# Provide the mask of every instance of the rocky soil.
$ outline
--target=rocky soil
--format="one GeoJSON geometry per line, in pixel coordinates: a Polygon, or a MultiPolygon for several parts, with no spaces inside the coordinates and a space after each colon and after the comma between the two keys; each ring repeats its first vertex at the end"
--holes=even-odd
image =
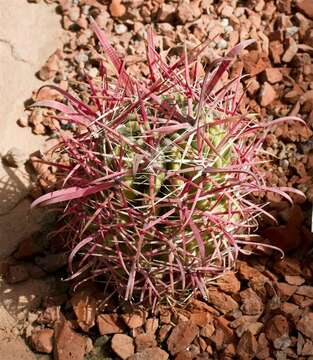
{"type": "MultiPolygon", "coordinates": [[[[89,28],[90,15],[104,29],[113,45],[123,57],[130,73],[146,75],[149,67],[144,62],[146,28],[152,25],[157,35],[156,39],[160,53],[178,57],[182,52],[184,43],[189,49],[205,41],[211,43],[206,50],[202,71],[239,41],[252,38],[258,41],[242,54],[229,73],[229,78],[241,73],[246,76],[242,82],[247,94],[242,103],[242,112],[255,112],[263,120],[270,121],[275,118],[287,116],[299,116],[307,123],[307,127],[294,123],[273,127],[265,142],[264,157],[273,159],[270,164],[265,164],[267,182],[273,185],[295,187],[305,192],[309,201],[304,203],[294,196],[294,202],[300,204],[292,209],[278,197],[265,194],[273,203],[271,211],[279,219],[279,226],[265,223],[260,232],[264,238],[286,251],[287,257],[281,261],[275,254],[259,247],[257,255],[242,259],[235,270],[227,273],[209,286],[209,299],[196,298],[184,307],[160,306],[153,313],[142,307],[132,308],[113,299],[103,299],[97,286],[89,286],[74,293],[65,287],[44,299],[41,310],[37,310],[21,321],[19,329],[35,352],[49,354],[58,360],[79,359],[241,359],[313,359],[313,270],[312,261],[308,254],[312,248],[312,233],[308,230],[313,199],[313,61],[313,4],[310,0],[244,1],[186,0],[182,1],[144,0],[105,1],[97,0],[46,0],[47,3],[57,3],[63,28],[67,31],[63,46],[53,52],[37,75],[43,81],[54,82],[64,89],[73,88],[85,92],[82,82],[85,72],[92,78],[98,77],[101,54],[94,51],[95,39],[89,28]]],[[[51,254],[51,244],[42,243],[34,236],[25,239],[5,265],[4,273],[8,283],[17,283],[29,278],[43,278],[53,273],[60,277],[67,258],[56,248],[51,254]]],[[[77,131],[56,118],[49,109],[26,110],[26,116],[19,119],[18,124],[23,127],[30,126],[35,134],[51,136],[48,145],[54,145],[53,133],[58,128],[77,131]]],[[[38,162],[43,155],[32,155],[30,162],[38,178],[31,191],[34,197],[52,188],[56,181],[55,168],[38,162]]],[[[53,90],[46,88],[38,94],[35,90],[30,101],[58,98],[59,94],[53,90]]],[[[12,166],[19,166],[16,153],[5,159],[12,166]]]]}

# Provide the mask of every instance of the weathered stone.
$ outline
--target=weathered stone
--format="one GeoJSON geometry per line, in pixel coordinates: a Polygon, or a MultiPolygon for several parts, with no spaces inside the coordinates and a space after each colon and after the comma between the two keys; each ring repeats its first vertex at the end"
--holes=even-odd
{"type": "Polygon", "coordinates": [[[299,331],[306,336],[312,340],[313,340],[313,325],[312,327],[313,321],[313,312],[310,312],[301,317],[301,319],[296,323],[296,327],[298,331],[299,331]]]}
{"type": "Polygon", "coordinates": [[[265,333],[267,337],[267,339],[272,341],[272,342],[278,338],[282,337],[284,335],[289,335],[289,326],[288,321],[284,316],[280,315],[275,315],[269,320],[267,322],[265,326],[265,333]]]}
{"type": "Polygon", "coordinates": [[[118,356],[124,360],[128,359],[130,357],[134,354],[134,348],[133,339],[130,337],[124,334],[115,334],[112,339],[111,344],[112,349],[118,356]]]}
{"type": "Polygon", "coordinates": [[[187,322],[180,322],[172,331],[167,341],[168,349],[173,356],[181,351],[186,350],[188,347],[192,342],[198,333],[198,328],[194,323],[190,321],[185,321],[187,322]]]}
{"type": "Polygon", "coordinates": [[[307,16],[312,19],[313,19],[313,5],[312,1],[308,0],[296,0],[295,3],[297,8],[307,16]]]}
{"type": "Polygon", "coordinates": [[[253,359],[258,349],[258,345],[256,340],[254,336],[248,331],[246,331],[241,337],[237,346],[237,355],[238,355],[240,359],[245,360],[253,359]]]}
{"type": "Polygon", "coordinates": [[[249,288],[245,290],[241,292],[240,291],[240,296],[242,303],[241,309],[244,314],[249,315],[257,315],[263,312],[263,308],[264,308],[262,301],[258,295],[250,288],[249,288]]]}
{"type": "Polygon", "coordinates": [[[138,352],[142,351],[148,348],[156,347],[157,345],[157,343],[154,334],[150,333],[142,333],[144,334],[140,334],[135,338],[136,350],[138,352]]]}
{"type": "Polygon", "coordinates": [[[158,347],[153,347],[155,348],[151,348],[144,350],[145,351],[135,353],[135,354],[128,358],[128,360],[167,360],[169,356],[168,353],[158,347]]]}
{"type": "Polygon", "coordinates": [[[237,278],[234,272],[232,271],[226,271],[222,276],[217,279],[217,286],[224,292],[232,294],[233,293],[238,293],[240,290],[240,283],[237,278]]]}
{"type": "Polygon", "coordinates": [[[54,331],[51,329],[40,329],[38,330],[33,330],[31,334],[31,343],[35,351],[42,353],[51,353],[53,349],[53,339],[54,331]]]}
{"type": "Polygon", "coordinates": [[[214,289],[210,289],[209,291],[208,302],[212,304],[213,306],[224,314],[225,314],[234,310],[238,308],[239,306],[237,302],[230,296],[222,292],[218,291],[214,289]]]}
{"type": "Polygon", "coordinates": [[[83,360],[86,350],[87,342],[87,338],[83,337],[72,330],[70,322],[65,320],[55,323],[54,334],[54,360],[83,360]]]}
{"type": "Polygon", "coordinates": [[[276,98],[277,96],[277,94],[274,88],[267,82],[265,82],[262,86],[260,92],[260,102],[263,107],[270,105],[276,98]]]}
{"type": "Polygon", "coordinates": [[[123,333],[123,323],[120,318],[118,314],[99,314],[97,318],[97,323],[100,334],[103,335],[112,334],[123,333]]]}

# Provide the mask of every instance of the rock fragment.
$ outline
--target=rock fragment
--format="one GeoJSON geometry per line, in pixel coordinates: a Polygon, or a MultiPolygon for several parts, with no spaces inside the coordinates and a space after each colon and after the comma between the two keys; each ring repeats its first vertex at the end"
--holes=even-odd
{"type": "Polygon", "coordinates": [[[307,16],[311,19],[313,19],[313,5],[312,1],[308,0],[296,0],[295,3],[296,7],[307,16]]]}
{"type": "Polygon", "coordinates": [[[260,315],[263,311],[264,307],[262,301],[258,295],[250,288],[240,292],[240,296],[242,303],[241,309],[244,314],[249,315],[260,315]]]}
{"type": "Polygon", "coordinates": [[[46,353],[48,354],[52,352],[53,348],[53,340],[54,330],[52,329],[41,329],[37,330],[37,329],[32,331],[31,338],[31,344],[35,351],[42,353],[46,353]]]}
{"type": "Polygon", "coordinates": [[[83,360],[86,350],[87,342],[87,338],[84,337],[78,334],[73,330],[72,330],[70,322],[64,320],[56,323],[54,330],[54,360],[83,360]]]}
{"type": "Polygon", "coordinates": [[[260,92],[260,102],[262,106],[267,106],[269,105],[276,99],[277,95],[277,94],[274,88],[267,82],[265,82],[262,86],[260,92]]]}
{"type": "Polygon", "coordinates": [[[110,12],[112,16],[112,17],[117,18],[124,16],[126,12],[126,7],[122,4],[120,0],[112,0],[110,5],[109,8],[110,12]]]}
{"type": "Polygon", "coordinates": [[[291,61],[297,53],[298,49],[298,46],[295,40],[291,37],[289,37],[286,41],[286,50],[282,58],[283,61],[287,63],[291,62],[291,61]]]}
{"type": "Polygon", "coordinates": [[[301,317],[301,319],[297,322],[296,326],[297,330],[301,332],[304,335],[313,340],[313,325],[312,327],[313,321],[313,312],[309,312],[301,317]]]}
{"type": "Polygon", "coordinates": [[[213,305],[213,306],[224,314],[225,314],[234,310],[238,308],[239,306],[237,302],[230,296],[220,291],[218,291],[214,289],[210,289],[209,294],[208,302],[213,305]]]}
{"type": "Polygon", "coordinates": [[[278,68],[269,68],[264,71],[265,75],[266,81],[270,83],[270,84],[274,84],[283,80],[283,76],[281,72],[278,68]]]}
{"type": "Polygon", "coordinates": [[[112,349],[121,359],[125,360],[132,356],[134,353],[134,348],[133,339],[130,337],[124,334],[115,334],[112,339],[111,341],[111,345],[112,349]]]}
{"type": "Polygon", "coordinates": [[[288,321],[284,316],[280,315],[275,315],[269,320],[268,320],[265,326],[265,332],[267,339],[273,342],[278,338],[280,338],[284,335],[289,335],[289,326],[288,321]]]}
{"type": "Polygon", "coordinates": [[[40,70],[38,74],[38,76],[41,80],[46,81],[54,77],[59,69],[59,64],[62,58],[62,54],[61,50],[58,49],[49,57],[45,64],[40,70]]]}
{"type": "Polygon", "coordinates": [[[151,348],[144,350],[145,351],[135,353],[135,354],[128,358],[128,360],[167,360],[169,356],[167,352],[158,347],[153,347],[155,348],[151,348]]]}
{"type": "Polygon", "coordinates": [[[186,322],[180,322],[172,331],[167,342],[169,352],[170,351],[171,355],[174,355],[178,353],[187,349],[188,347],[192,342],[198,333],[198,328],[193,322],[189,321],[184,321],[186,322]]]}
{"type": "Polygon", "coordinates": [[[240,283],[235,274],[233,271],[226,271],[222,276],[217,279],[217,286],[223,291],[230,294],[234,294],[239,292],[240,290],[240,283]]]}
{"type": "Polygon", "coordinates": [[[242,336],[239,341],[237,348],[237,353],[239,357],[239,359],[246,360],[253,359],[258,349],[258,345],[256,340],[254,336],[248,331],[246,331],[242,336]]]}
{"type": "Polygon", "coordinates": [[[123,325],[123,323],[120,318],[118,314],[99,314],[97,318],[97,323],[99,331],[101,335],[115,334],[119,333],[123,333],[123,329],[125,325],[123,325]]]}

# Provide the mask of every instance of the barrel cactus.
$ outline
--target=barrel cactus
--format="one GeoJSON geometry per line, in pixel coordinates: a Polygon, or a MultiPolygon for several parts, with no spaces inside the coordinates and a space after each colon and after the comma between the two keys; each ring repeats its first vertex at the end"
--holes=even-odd
{"type": "Polygon", "coordinates": [[[122,61],[96,23],[92,21],[92,26],[105,53],[116,69],[116,77],[107,77],[104,64],[100,68],[101,80],[87,81],[90,97],[87,103],[55,86],[64,96],[67,102],[41,101],[33,105],[53,108],[58,111],[60,117],[76,125],[79,130],[69,134],[60,130],[60,144],[53,150],[55,158],[67,156],[68,162],[55,162],[62,175],[62,187],[35,200],[33,206],[61,204],[63,224],[59,230],[65,238],[69,253],[69,265],[70,279],[80,278],[80,282],[96,280],[105,282],[105,291],[119,294],[123,299],[133,301],[184,301],[195,291],[207,296],[207,282],[234,265],[244,244],[254,244],[250,237],[257,224],[257,216],[265,212],[263,206],[252,201],[252,194],[273,190],[291,201],[286,192],[298,190],[270,188],[264,183],[258,157],[267,124],[255,120],[254,116],[240,114],[238,109],[242,95],[240,88],[240,76],[221,86],[219,80],[241,50],[251,44],[251,40],[240,43],[223,58],[214,62],[202,78],[197,70],[203,46],[193,49],[190,53],[184,52],[178,60],[170,65],[156,52],[152,30],[148,32],[147,58],[150,74],[147,78],[135,79],[128,74],[122,61]]]}

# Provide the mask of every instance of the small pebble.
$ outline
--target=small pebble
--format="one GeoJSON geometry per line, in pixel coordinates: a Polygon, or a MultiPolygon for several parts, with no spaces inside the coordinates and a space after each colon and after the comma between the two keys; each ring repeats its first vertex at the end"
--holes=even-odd
{"type": "Polygon", "coordinates": [[[228,44],[226,40],[222,39],[220,39],[217,43],[217,48],[223,50],[221,49],[226,49],[228,46],[228,44]]]}
{"type": "Polygon", "coordinates": [[[286,35],[288,36],[292,36],[298,32],[299,30],[299,28],[295,26],[291,26],[291,27],[286,28],[286,35]]]}
{"type": "Polygon", "coordinates": [[[126,33],[128,29],[126,25],[122,24],[118,24],[116,25],[115,25],[114,29],[117,35],[118,33],[118,35],[126,33]]]}

